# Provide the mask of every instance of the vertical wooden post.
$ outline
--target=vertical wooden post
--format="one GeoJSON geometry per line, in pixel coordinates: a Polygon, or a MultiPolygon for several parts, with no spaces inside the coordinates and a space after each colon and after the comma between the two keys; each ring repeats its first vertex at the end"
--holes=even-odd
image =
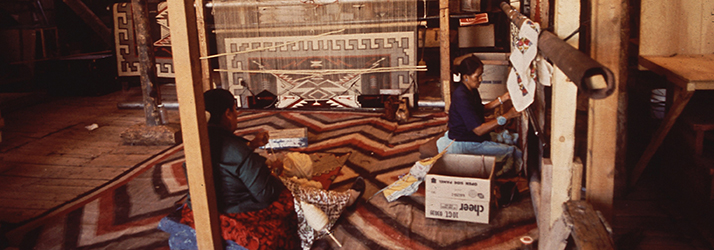
{"type": "Polygon", "coordinates": [[[551,207],[553,203],[551,201],[553,166],[552,161],[548,158],[543,158],[541,161],[541,187],[539,204],[537,213],[537,221],[539,232],[539,241],[538,243],[539,249],[548,249],[544,246],[550,243],[548,241],[550,235],[551,225],[551,207]]]}
{"type": "Polygon", "coordinates": [[[142,89],[143,102],[147,126],[155,126],[163,124],[159,111],[160,98],[159,89],[156,85],[157,79],[154,53],[149,23],[147,3],[145,0],[132,0],[131,3],[133,20],[137,43],[137,49],[139,56],[139,63],[140,81],[142,89]]]}
{"type": "MultiPolygon", "coordinates": [[[[204,12],[205,5],[203,0],[195,0],[198,40],[199,38],[199,54],[201,58],[208,56],[208,39],[206,31],[204,12]]],[[[211,71],[209,59],[201,60],[202,78],[202,82],[203,90],[206,91],[213,88],[212,84],[211,71]]]]}
{"type": "Polygon", "coordinates": [[[575,122],[577,101],[577,88],[574,83],[567,78],[557,67],[553,76],[554,80],[553,84],[551,126],[551,159],[553,166],[552,183],[551,204],[551,224],[556,219],[560,217],[562,213],[562,204],[571,199],[570,195],[573,176],[573,165],[575,134],[575,122]]]}
{"type": "Polygon", "coordinates": [[[442,88],[442,95],[444,99],[445,106],[444,110],[448,113],[450,105],[451,71],[450,41],[449,6],[449,0],[439,0],[440,20],[439,36],[440,52],[440,76],[442,88]]]}
{"type": "Polygon", "coordinates": [[[198,249],[223,249],[223,244],[218,216],[208,141],[207,125],[203,95],[202,79],[199,58],[199,47],[197,37],[196,16],[192,0],[168,0],[168,8],[171,15],[170,20],[174,66],[176,70],[176,84],[183,137],[188,179],[196,229],[198,249]]]}
{"type": "MultiPolygon", "coordinates": [[[[559,68],[555,67],[552,84],[551,142],[552,180],[544,185],[550,185],[551,192],[542,194],[550,197],[550,214],[546,217],[550,220],[546,223],[549,231],[555,221],[563,215],[563,204],[571,199],[573,172],[573,162],[575,138],[575,124],[577,101],[577,87],[559,68]]],[[[554,34],[563,39],[579,27],[580,11],[580,0],[556,0],[555,4],[556,8],[554,16],[554,34]]],[[[550,231],[545,235],[541,235],[542,242],[538,245],[544,247],[549,244],[550,236],[550,231]]],[[[578,35],[569,41],[572,46],[577,47],[578,35]]]]}
{"type": "Polygon", "coordinates": [[[591,4],[592,16],[592,30],[591,54],[592,58],[611,69],[616,78],[617,86],[613,94],[605,99],[589,101],[588,132],[586,195],[586,200],[592,204],[595,209],[600,211],[608,221],[612,222],[612,210],[614,190],[616,155],[620,142],[624,142],[624,132],[621,140],[618,140],[618,102],[620,95],[626,93],[620,91],[626,80],[626,64],[624,59],[627,54],[624,48],[628,35],[622,31],[623,23],[626,23],[626,1],[612,0],[593,0],[591,4]]]}
{"type": "Polygon", "coordinates": [[[579,157],[576,157],[574,161],[572,166],[573,168],[573,173],[571,183],[572,187],[570,196],[572,201],[573,200],[578,200],[582,199],[582,185],[583,169],[584,167],[582,161],[579,157]]]}

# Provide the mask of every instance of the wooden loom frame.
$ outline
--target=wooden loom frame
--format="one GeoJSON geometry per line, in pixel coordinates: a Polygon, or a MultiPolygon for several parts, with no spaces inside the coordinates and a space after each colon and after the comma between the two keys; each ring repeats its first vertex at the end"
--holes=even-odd
{"type": "MultiPolygon", "coordinates": [[[[200,56],[207,56],[207,50],[202,8],[193,9],[194,2],[187,0],[168,0],[169,7],[172,11],[171,26],[172,43],[176,73],[176,82],[187,165],[196,167],[187,168],[189,187],[194,203],[198,249],[219,249],[223,247],[218,220],[205,118],[203,114],[204,102],[202,94],[204,90],[210,88],[210,72],[207,62],[198,60],[200,56]]],[[[588,188],[587,199],[606,214],[607,221],[612,215],[612,205],[615,156],[614,147],[616,136],[617,117],[616,113],[618,100],[617,92],[604,100],[590,101],[590,112],[588,153],[594,157],[588,157],[588,188]]],[[[552,224],[563,212],[552,204],[564,204],[571,196],[572,182],[577,173],[573,159],[575,105],[562,104],[553,110],[554,120],[558,121],[553,128],[553,159],[553,179],[547,184],[554,195],[547,195],[548,200],[542,199],[550,208],[547,223],[552,224]]],[[[621,69],[624,64],[620,57],[618,48],[622,46],[622,37],[620,32],[612,32],[612,20],[596,18],[601,15],[616,19],[616,31],[621,29],[623,10],[619,2],[614,0],[594,0],[592,4],[593,14],[593,57],[607,66],[614,69],[619,81],[623,82],[621,69]]],[[[556,76],[561,83],[555,83],[566,89],[554,91],[554,102],[564,102],[573,104],[577,89],[562,76],[556,76]]],[[[448,0],[440,0],[440,16],[442,20],[448,17],[448,0]]],[[[448,42],[441,42],[442,61],[449,60],[446,65],[450,65],[448,54],[448,42]]],[[[556,0],[558,6],[579,6],[579,1],[571,0],[556,0]]],[[[442,67],[442,83],[450,74],[450,69],[442,67]]],[[[561,26],[560,30],[556,29],[556,33],[561,34],[575,30],[561,26]]],[[[441,41],[448,41],[448,32],[440,32],[441,41]]],[[[448,30],[448,22],[442,22],[442,30],[448,30]]],[[[580,13],[576,11],[556,11],[556,13],[580,13]]],[[[444,90],[444,97],[447,101],[451,94],[444,90]]],[[[195,0],[196,6],[203,6],[202,0],[195,0]]],[[[561,16],[572,23],[572,19],[580,18],[561,16]]],[[[556,27],[562,25],[556,20],[556,27]]]]}

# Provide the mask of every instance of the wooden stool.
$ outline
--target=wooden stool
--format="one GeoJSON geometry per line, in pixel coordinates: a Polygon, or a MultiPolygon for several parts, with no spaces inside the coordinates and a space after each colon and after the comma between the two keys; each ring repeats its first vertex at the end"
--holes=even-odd
{"type": "Polygon", "coordinates": [[[694,131],[694,156],[696,164],[702,166],[709,168],[709,173],[712,178],[710,185],[710,201],[714,206],[714,159],[710,159],[711,155],[703,155],[704,146],[704,142],[706,138],[705,132],[714,130],[714,118],[705,116],[699,116],[697,117],[688,117],[684,119],[686,126],[694,131]]]}
{"type": "Polygon", "coordinates": [[[705,132],[714,130],[714,118],[703,116],[697,117],[686,117],[685,122],[689,128],[690,128],[695,132],[695,136],[694,145],[695,157],[699,157],[702,156],[705,137],[705,132]]]}

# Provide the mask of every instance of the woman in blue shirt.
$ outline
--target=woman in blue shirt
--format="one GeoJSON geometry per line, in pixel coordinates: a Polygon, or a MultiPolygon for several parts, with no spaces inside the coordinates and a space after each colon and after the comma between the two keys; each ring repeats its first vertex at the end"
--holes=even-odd
{"type": "Polygon", "coordinates": [[[437,146],[440,153],[451,143],[446,153],[486,155],[496,156],[496,161],[505,163],[503,169],[509,169],[515,162],[518,169],[522,164],[521,158],[522,154],[520,150],[514,146],[490,141],[490,132],[506,124],[508,120],[519,117],[520,113],[513,108],[509,109],[506,113],[494,119],[486,120],[485,112],[494,109],[510,99],[508,92],[491,102],[484,105],[478,90],[481,83],[484,66],[478,57],[472,55],[463,59],[458,66],[458,70],[461,75],[461,81],[452,93],[448,125],[448,130],[445,135],[437,140],[437,146]]]}

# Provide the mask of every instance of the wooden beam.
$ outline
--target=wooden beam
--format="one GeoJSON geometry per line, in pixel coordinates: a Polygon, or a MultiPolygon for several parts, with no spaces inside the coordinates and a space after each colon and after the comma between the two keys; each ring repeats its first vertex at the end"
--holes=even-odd
{"type": "MultiPolygon", "coordinates": [[[[201,58],[209,56],[208,47],[208,38],[206,30],[204,11],[205,7],[203,0],[195,0],[196,12],[197,30],[199,42],[199,53],[201,58]]],[[[213,88],[211,70],[210,63],[209,59],[201,60],[202,78],[202,82],[203,90],[206,91],[213,88]]]]}
{"type": "Polygon", "coordinates": [[[666,78],[671,83],[687,91],[704,90],[714,90],[714,71],[711,70],[714,68],[714,54],[703,54],[699,55],[686,55],[664,56],[640,56],[638,61],[640,65],[653,72],[666,78]]]}
{"type": "Polygon", "coordinates": [[[606,226],[606,222],[603,222],[598,214],[596,209],[586,201],[571,201],[564,204],[564,216],[572,225],[572,237],[577,249],[584,250],[602,250],[615,249],[614,243],[606,226]]]}
{"type": "Polygon", "coordinates": [[[577,88],[557,67],[553,77],[554,78],[552,96],[551,135],[551,159],[553,164],[552,191],[550,194],[545,194],[551,196],[551,209],[550,224],[562,214],[562,209],[561,204],[571,199],[570,195],[571,191],[571,184],[573,176],[573,163],[575,139],[575,122],[577,102],[577,88]]]}
{"type": "Polygon", "coordinates": [[[553,226],[548,244],[544,246],[544,249],[559,250],[566,249],[593,250],[603,250],[614,249],[614,243],[605,225],[598,213],[588,202],[580,200],[578,201],[573,200],[563,204],[563,215],[556,220],[553,226]],[[569,238],[573,238],[574,247],[568,247],[569,238]]]}
{"type": "Polygon", "coordinates": [[[97,33],[107,46],[113,45],[114,41],[112,39],[112,32],[85,4],[80,0],[63,0],[63,2],[69,6],[93,31],[97,33]]]}
{"type": "Polygon", "coordinates": [[[570,236],[572,232],[572,224],[569,225],[562,216],[555,221],[551,230],[549,234],[548,239],[545,244],[541,249],[560,250],[564,250],[567,246],[567,241],[570,236]]]}
{"type": "Polygon", "coordinates": [[[552,182],[553,166],[552,161],[548,158],[543,158],[541,162],[541,179],[540,183],[541,187],[540,193],[540,198],[538,202],[537,217],[537,222],[539,230],[539,236],[538,249],[548,249],[545,244],[551,244],[547,238],[550,234],[551,226],[551,222],[550,218],[551,214],[551,204],[552,182]]]}
{"type": "Polygon", "coordinates": [[[184,148],[187,168],[187,175],[196,229],[198,249],[223,249],[223,243],[218,216],[208,141],[207,125],[203,95],[203,89],[199,53],[197,30],[196,13],[193,6],[194,2],[190,0],[168,0],[168,7],[171,14],[170,21],[174,67],[176,71],[176,85],[184,144],[184,148]]]}
{"type": "Polygon", "coordinates": [[[139,58],[139,64],[140,80],[142,91],[142,97],[146,121],[146,126],[155,126],[163,124],[158,106],[161,102],[161,98],[158,86],[157,87],[156,60],[154,54],[153,40],[151,37],[151,29],[149,23],[147,0],[131,0],[132,17],[137,45],[137,50],[139,58]]]}
{"type": "MultiPolygon", "coordinates": [[[[587,168],[586,189],[586,199],[597,210],[601,211],[608,221],[612,221],[612,211],[615,183],[615,172],[617,161],[617,152],[625,152],[625,133],[617,133],[624,130],[624,125],[618,128],[618,123],[625,119],[626,104],[619,105],[620,95],[625,95],[624,87],[627,79],[626,63],[624,59],[627,55],[625,48],[628,36],[622,29],[623,25],[627,22],[625,2],[617,0],[593,0],[591,4],[592,19],[591,34],[591,57],[611,70],[616,79],[617,85],[613,94],[606,98],[597,100],[593,99],[589,100],[587,151],[586,164],[587,168]]],[[[620,166],[624,169],[624,157],[620,166]]]]}
{"type": "Polygon", "coordinates": [[[583,168],[583,164],[580,158],[576,157],[573,163],[573,173],[571,183],[571,195],[570,193],[571,200],[580,200],[582,197],[582,190],[583,168]]]}
{"type": "Polygon", "coordinates": [[[450,44],[449,4],[449,0],[439,0],[440,20],[439,36],[440,52],[440,76],[442,88],[442,96],[443,96],[445,105],[444,110],[448,113],[450,105],[451,75],[451,67],[450,44]]]}
{"type": "Polygon", "coordinates": [[[693,95],[695,91],[688,91],[675,87],[675,94],[674,92],[675,99],[666,114],[658,129],[653,136],[652,140],[648,145],[643,154],[635,166],[629,180],[629,184],[632,185],[636,184],[641,175],[652,157],[653,157],[657,150],[664,140],[667,134],[674,124],[677,118],[682,112],[693,95]]]}
{"type": "MultiPolygon", "coordinates": [[[[573,163],[575,139],[575,125],[578,88],[559,68],[555,67],[552,83],[552,94],[551,137],[551,143],[552,179],[549,184],[551,189],[550,193],[542,193],[546,196],[550,196],[550,212],[546,226],[552,227],[556,219],[560,218],[563,213],[563,204],[571,199],[571,187],[573,175],[573,163]]],[[[556,8],[554,18],[554,34],[562,39],[570,34],[574,30],[578,29],[580,17],[580,0],[557,0],[555,4],[556,8]]],[[[544,240],[544,245],[548,246],[553,238],[551,237],[552,231],[540,238],[544,240]]],[[[576,47],[578,39],[577,35],[568,41],[571,46],[576,47]]]]}

